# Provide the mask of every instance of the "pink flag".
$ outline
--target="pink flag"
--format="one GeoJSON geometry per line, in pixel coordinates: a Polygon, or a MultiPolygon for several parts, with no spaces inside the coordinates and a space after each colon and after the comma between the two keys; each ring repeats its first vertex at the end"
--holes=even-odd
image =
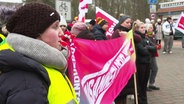
{"type": "Polygon", "coordinates": [[[111,37],[113,32],[115,32],[113,30],[115,26],[118,22],[118,20],[113,17],[98,7],[96,7],[96,18],[100,17],[106,20],[107,22],[108,20],[108,28],[106,32],[106,36],[108,37],[111,37]]]}
{"type": "Polygon", "coordinates": [[[175,27],[177,29],[183,33],[184,33],[184,15],[182,11],[181,15],[176,24],[175,27]]]}
{"type": "Polygon", "coordinates": [[[78,9],[79,9],[78,21],[80,21],[84,22],[85,20],[85,13],[89,12],[88,11],[88,4],[91,4],[92,2],[92,0],[80,0],[78,9]]]}
{"type": "Polygon", "coordinates": [[[93,41],[93,40],[74,39],[69,48],[71,53],[71,54],[68,61],[69,65],[68,69],[69,73],[69,77],[73,85],[77,95],[78,100],[80,104],[111,104],[125,86],[132,75],[135,71],[135,56],[134,45],[132,42],[132,31],[127,34],[126,36],[114,39],[108,40],[93,41]]]}

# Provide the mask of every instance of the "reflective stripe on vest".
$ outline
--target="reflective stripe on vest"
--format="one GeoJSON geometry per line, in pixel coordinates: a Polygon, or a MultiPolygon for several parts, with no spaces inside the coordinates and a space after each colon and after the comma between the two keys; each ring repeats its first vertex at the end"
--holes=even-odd
{"type": "Polygon", "coordinates": [[[0,45],[1,43],[5,38],[5,36],[1,34],[0,35],[0,45]]]}
{"type": "Polygon", "coordinates": [[[49,87],[48,96],[49,104],[78,104],[77,100],[76,99],[76,93],[75,93],[73,88],[69,80],[66,75],[61,74],[60,72],[54,69],[49,68],[44,66],[44,67],[47,71],[48,72],[51,83],[49,87]]]}
{"type": "Polygon", "coordinates": [[[3,41],[4,40],[5,36],[1,34],[0,33],[0,37],[3,41]]]}

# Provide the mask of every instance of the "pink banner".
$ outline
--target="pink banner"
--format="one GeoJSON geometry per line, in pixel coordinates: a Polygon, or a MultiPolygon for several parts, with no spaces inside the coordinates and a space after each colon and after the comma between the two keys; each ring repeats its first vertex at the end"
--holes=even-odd
{"type": "MultiPolygon", "coordinates": [[[[107,40],[95,41],[92,40],[74,39],[69,48],[71,53],[68,61],[69,63],[68,72],[69,70],[69,77],[73,85],[77,95],[78,101],[82,104],[111,104],[125,86],[132,75],[135,71],[135,57],[134,44],[132,44],[132,38],[124,36],[116,39],[107,40]]],[[[129,32],[127,36],[132,36],[132,32],[129,32]]]]}
{"type": "Polygon", "coordinates": [[[118,22],[118,20],[113,17],[101,9],[97,7],[96,8],[96,18],[100,17],[106,20],[107,22],[108,20],[108,28],[106,32],[106,36],[109,37],[111,37],[113,32],[115,32],[113,30],[115,26],[118,22]]]}

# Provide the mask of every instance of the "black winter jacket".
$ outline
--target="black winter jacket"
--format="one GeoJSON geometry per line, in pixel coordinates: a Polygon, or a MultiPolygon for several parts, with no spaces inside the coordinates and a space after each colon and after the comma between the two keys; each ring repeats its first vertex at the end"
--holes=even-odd
{"type": "Polygon", "coordinates": [[[106,31],[104,30],[103,30],[101,26],[97,24],[93,27],[92,31],[94,34],[96,40],[107,40],[106,33],[105,35],[106,31]]]}
{"type": "Polygon", "coordinates": [[[8,50],[2,50],[4,51],[0,51],[0,104],[48,104],[47,94],[48,92],[48,86],[50,85],[50,81],[48,75],[46,71],[42,66],[42,65],[28,57],[22,55],[22,54],[8,50]],[[16,99],[19,98],[21,99],[16,99]]]}
{"type": "Polygon", "coordinates": [[[154,53],[155,55],[156,49],[156,47],[154,43],[148,38],[143,34],[139,33],[140,32],[136,32],[134,33],[140,35],[142,39],[140,43],[136,44],[135,43],[136,53],[136,62],[139,63],[143,64],[146,63],[150,63],[151,58],[154,53]]]}

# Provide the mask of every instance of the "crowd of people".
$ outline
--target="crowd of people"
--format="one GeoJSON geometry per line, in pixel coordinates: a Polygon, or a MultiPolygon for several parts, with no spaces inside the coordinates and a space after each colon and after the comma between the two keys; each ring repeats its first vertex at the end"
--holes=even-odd
{"type": "MultiPolygon", "coordinates": [[[[130,30],[133,30],[133,34],[136,53],[136,67],[138,100],[139,104],[148,104],[147,97],[147,91],[160,90],[160,88],[155,84],[158,68],[156,57],[158,57],[158,50],[161,49],[161,41],[164,39],[163,54],[172,53],[173,38],[174,30],[171,17],[168,17],[165,22],[158,18],[156,24],[153,20],[145,19],[145,22],[138,20],[133,21],[129,15],[121,15],[118,22],[114,28],[114,31],[111,37],[106,37],[106,31],[108,27],[108,21],[100,17],[96,19],[91,19],[88,26],[87,24],[79,21],[75,18],[71,23],[67,23],[65,19],[57,13],[57,11],[48,5],[39,3],[29,3],[10,13],[9,17],[4,24],[5,27],[1,27],[0,42],[0,92],[0,103],[3,104],[42,104],[63,104],[78,104],[74,90],[66,74],[67,64],[67,58],[69,54],[67,47],[71,43],[72,39],[77,38],[87,39],[96,41],[101,40],[105,40],[117,38],[127,34],[130,30]]],[[[134,75],[133,74],[128,83],[114,101],[117,104],[126,104],[127,95],[135,95],[134,75]]]]}

